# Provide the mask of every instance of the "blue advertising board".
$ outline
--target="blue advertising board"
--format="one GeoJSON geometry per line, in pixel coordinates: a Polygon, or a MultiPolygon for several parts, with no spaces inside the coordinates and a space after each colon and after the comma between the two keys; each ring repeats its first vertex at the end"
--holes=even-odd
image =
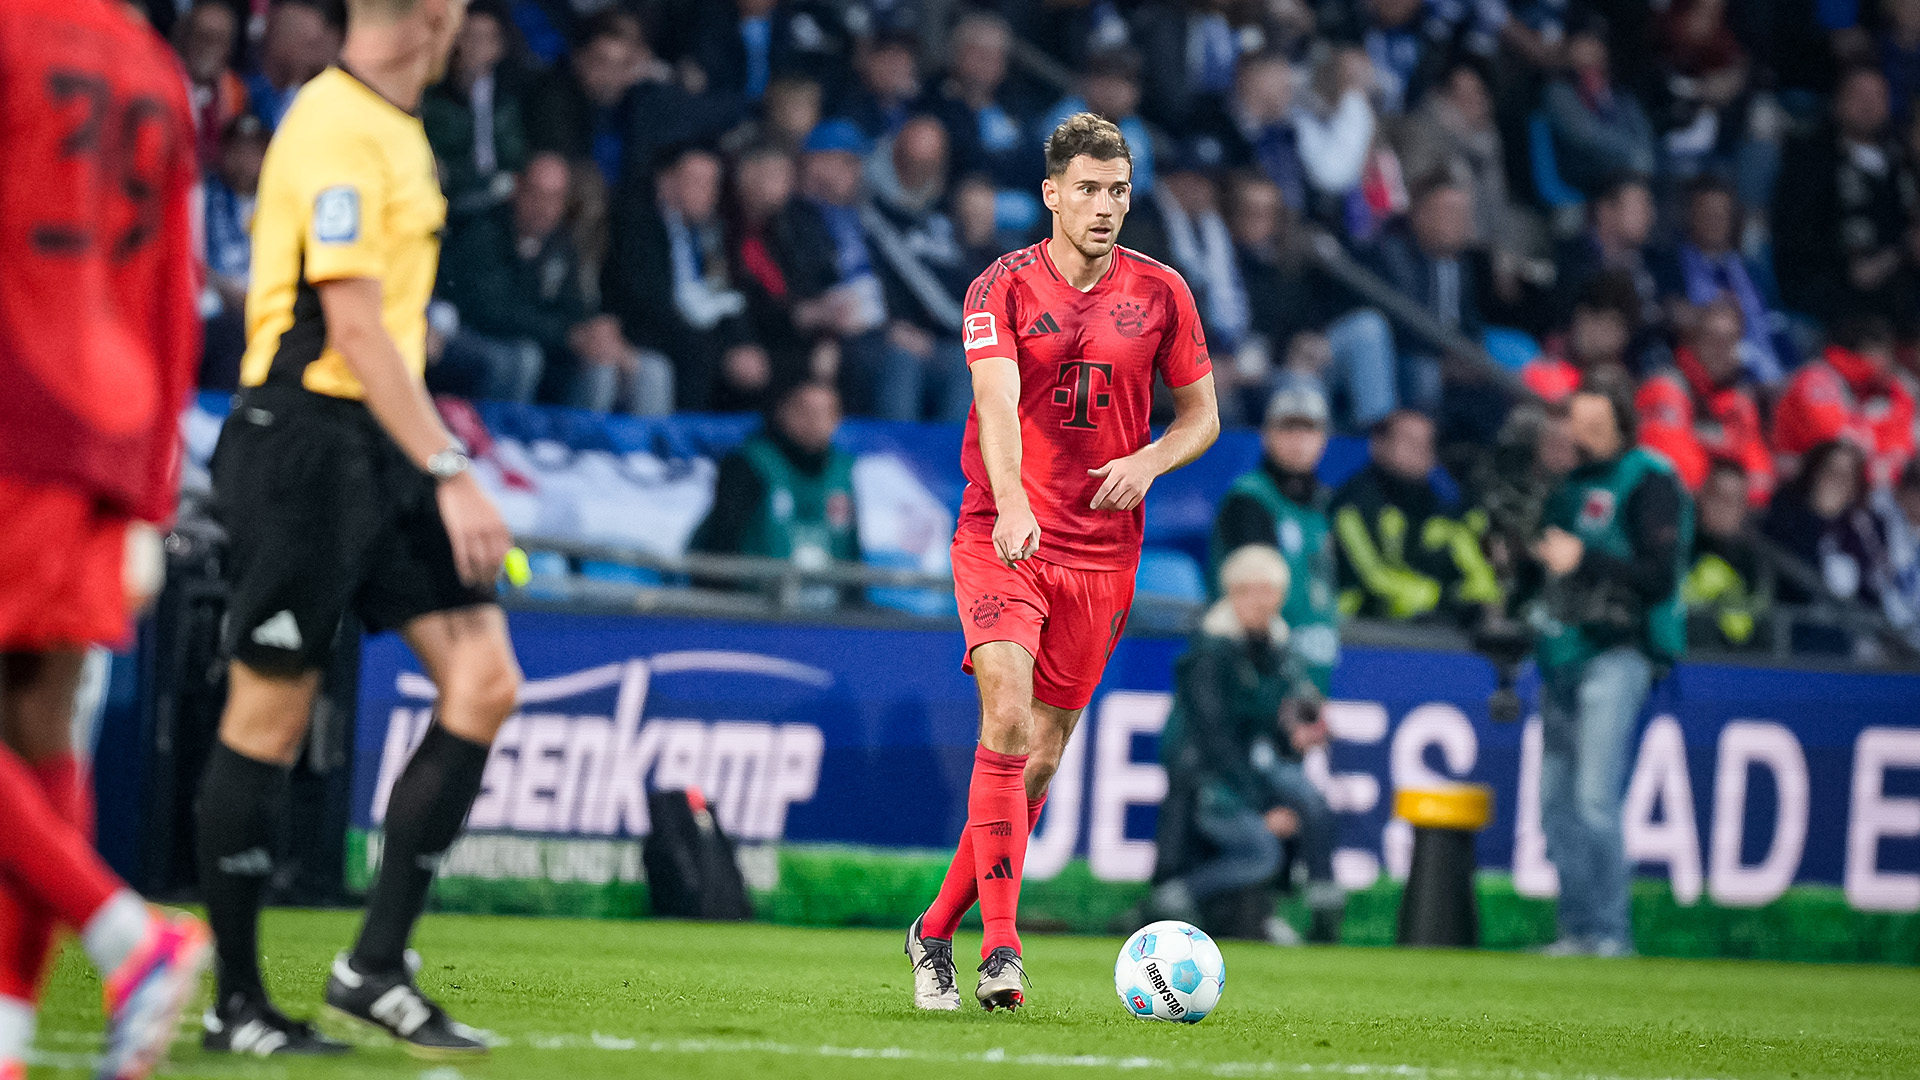
{"type": "MultiPolygon", "coordinates": [[[[958,632],[651,617],[585,616],[518,611],[510,619],[526,680],[519,711],[502,732],[469,824],[470,835],[607,845],[646,834],[646,791],[699,786],[728,830],[748,846],[787,841],[933,850],[951,845],[962,825],[975,731],[975,690],[961,671],[958,632]]],[[[1838,884],[1857,909],[1920,911],[1920,676],[1821,672],[1684,663],[1655,689],[1633,761],[1624,816],[1628,849],[1646,873],[1668,876],[1681,904],[1706,895],[1723,906],[1761,906],[1795,883],[1838,884]]],[[[1310,756],[1307,768],[1342,817],[1336,872],[1352,888],[1406,870],[1411,832],[1389,814],[1394,790],[1470,779],[1495,789],[1496,818],[1478,837],[1481,867],[1510,870],[1522,894],[1552,896],[1556,882],[1538,828],[1538,721],[1493,725],[1484,706],[1495,676],[1480,657],[1454,652],[1348,647],[1334,676],[1328,751],[1310,756]]],[[[1028,876],[1045,879],[1082,857],[1099,880],[1140,881],[1151,872],[1154,811],[1166,788],[1156,744],[1168,710],[1177,639],[1125,638],[1068,751],[1029,852],[1028,876]]],[[[377,831],[392,783],[431,715],[433,690],[402,643],[386,635],[364,645],[353,788],[353,825],[377,831]]],[[[470,872],[504,878],[531,869],[467,864],[470,872]]]]}

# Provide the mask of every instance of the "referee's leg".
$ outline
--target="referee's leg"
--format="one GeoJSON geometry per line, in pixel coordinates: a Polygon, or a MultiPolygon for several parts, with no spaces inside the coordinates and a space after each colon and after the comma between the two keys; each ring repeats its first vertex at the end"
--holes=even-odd
{"type": "Polygon", "coordinates": [[[440,861],[457,836],[479,790],[490,744],[514,707],[521,674],[510,643],[504,613],[496,604],[481,604],[420,615],[403,624],[401,632],[439,691],[435,718],[392,790],[384,823],[384,842],[380,873],[371,891],[365,920],[351,959],[353,968],[362,973],[398,974],[404,970],[404,953],[440,861]]]}

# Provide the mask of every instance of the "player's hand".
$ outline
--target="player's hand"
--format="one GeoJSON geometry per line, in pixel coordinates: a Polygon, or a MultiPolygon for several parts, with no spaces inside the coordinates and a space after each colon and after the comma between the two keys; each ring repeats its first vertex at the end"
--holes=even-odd
{"type": "Polygon", "coordinates": [[[1159,473],[1159,469],[1137,453],[1113,460],[1098,468],[1088,470],[1089,476],[1104,479],[1089,504],[1091,510],[1128,511],[1139,505],[1159,473]]]}
{"type": "Polygon", "coordinates": [[[1010,566],[1037,553],[1040,545],[1041,531],[1028,503],[1023,499],[1015,503],[1000,505],[993,532],[993,539],[997,554],[1010,566]]]}
{"type": "Polygon", "coordinates": [[[511,544],[511,535],[500,513],[469,471],[437,486],[437,504],[453,550],[456,568],[463,582],[471,586],[480,587],[492,583],[500,573],[506,553],[511,544]]]}

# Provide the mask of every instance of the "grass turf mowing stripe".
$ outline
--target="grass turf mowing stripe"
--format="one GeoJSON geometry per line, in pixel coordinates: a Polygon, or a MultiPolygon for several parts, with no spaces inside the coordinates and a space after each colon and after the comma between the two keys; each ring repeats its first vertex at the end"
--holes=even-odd
{"type": "MultiPolygon", "coordinates": [[[[1227,943],[1228,990],[1219,1010],[1200,1025],[1148,1024],[1130,1018],[1115,997],[1111,979],[1118,938],[1026,937],[1038,988],[1032,1004],[1011,1018],[972,1010],[934,1016],[913,1011],[900,931],[822,930],[763,925],[432,915],[420,927],[421,987],[463,1021],[510,1036],[490,1060],[459,1065],[468,1080],[612,1080],[652,1074],[690,1080],[774,1077],[780,1080],[1010,1080],[1007,1059],[1103,1062],[1102,1067],[1031,1065],[1035,1075],[1090,1076],[1142,1059],[1183,1064],[1180,1076],[1234,1075],[1238,1069],[1273,1069],[1259,1075],[1392,1080],[1505,1080],[1686,1077],[1728,1080],[1911,1080],[1920,1076],[1920,1020],[1914,971],[1887,967],[1669,960],[1558,960],[1510,954],[1341,948],[1280,949],[1227,943]],[[536,1048],[531,1035],[597,1032],[662,1050],[643,1054],[559,1042],[536,1048]],[[744,1044],[797,1048],[789,1055],[731,1049],[744,1044]],[[825,1056],[820,1046],[873,1056],[825,1056]],[[675,1054],[673,1046],[727,1048],[675,1054]],[[885,1057],[889,1047],[926,1058],[885,1057]]],[[[262,926],[266,977],[280,1004],[295,1017],[316,1011],[331,957],[354,934],[357,912],[270,910],[262,926]]],[[[369,1042],[348,1058],[317,1061],[238,1059],[204,1054],[190,1042],[177,1046],[169,1077],[241,1080],[418,1080],[424,1067],[387,1042],[369,1042]]],[[[67,951],[41,1017],[42,1050],[74,1052],[99,1046],[99,984],[75,949],[67,951]]],[[[81,1080],[79,1070],[36,1067],[34,1080],[81,1080]]],[[[963,932],[962,950],[970,953],[979,939],[963,932]]]]}

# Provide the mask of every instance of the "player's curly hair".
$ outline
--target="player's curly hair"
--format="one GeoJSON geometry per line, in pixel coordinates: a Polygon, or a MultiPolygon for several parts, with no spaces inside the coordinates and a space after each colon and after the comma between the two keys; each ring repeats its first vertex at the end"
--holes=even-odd
{"type": "Polygon", "coordinates": [[[1060,123],[1047,139],[1045,146],[1046,171],[1049,177],[1061,177],[1074,157],[1086,155],[1100,161],[1124,159],[1132,166],[1130,150],[1122,133],[1114,123],[1090,112],[1081,112],[1072,115],[1060,123]]]}

